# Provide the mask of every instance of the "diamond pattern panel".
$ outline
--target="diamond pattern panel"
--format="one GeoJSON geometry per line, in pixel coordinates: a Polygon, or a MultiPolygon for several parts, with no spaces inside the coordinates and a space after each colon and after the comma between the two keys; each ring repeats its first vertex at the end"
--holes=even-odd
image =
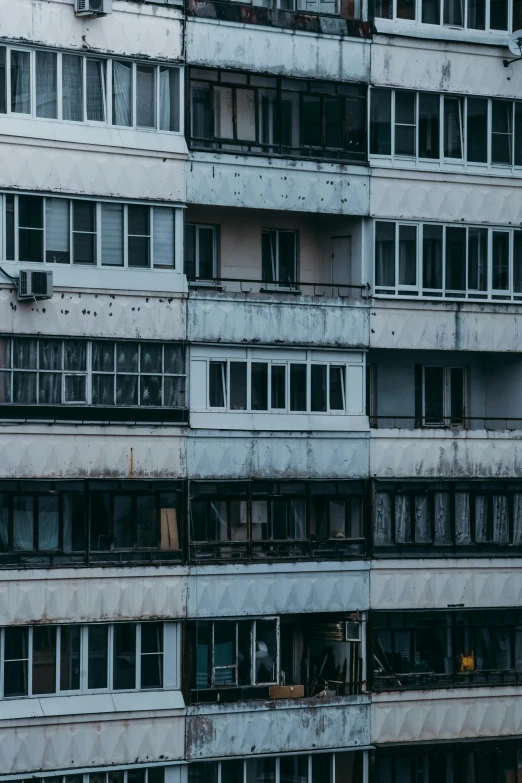
{"type": "Polygon", "coordinates": [[[415,699],[398,697],[397,701],[388,700],[372,703],[372,733],[371,742],[381,744],[399,742],[422,742],[461,739],[485,738],[520,735],[522,728],[522,697],[515,690],[506,688],[488,689],[486,693],[477,689],[472,691],[456,690],[434,699],[424,699],[425,693],[415,699]]]}
{"type": "Polygon", "coordinates": [[[370,475],[382,478],[403,477],[492,477],[518,478],[520,471],[519,467],[522,459],[522,448],[519,432],[454,432],[445,434],[435,431],[409,432],[402,430],[375,430],[371,432],[370,451],[370,475]]]}
{"type": "Polygon", "coordinates": [[[23,429],[12,426],[4,426],[0,432],[0,447],[3,457],[0,467],[0,476],[10,477],[83,478],[89,477],[108,478],[176,478],[185,476],[185,440],[180,429],[170,427],[150,429],[141,428],[88,426],[78,428],[55,425],[51,428],[37,425],[24,425],[23,429]]]}
{"type": "Polygon", "coordinates": [[[0,616],[4,624],[22,624],[41,621],[44,617],[46,622],[86,622],[104,620],[119,620],[139,618],[158,618],[173,619],[185,616],[187,588],[185,572],[180,566],[167,569],[161,568],[117,570],[91,568],[85,571],[64,569],[57,571],[14,572],[4,571],[0,574],[0,616]]]}
{"type": "Polygon", "coordinates": [[[202,295],[189,300],[188,339],[194,341],[244,343],[245,336],[262,344],[278,343],[308,345],[361,347],[368,345],[368,309],[362,306],[346,305],[336,302],[329,305],[315,299],[313,304],[280,303],[272,299],[268,301],[245,301],[213,297],[206,298],[202,295]]]}
{"type": "Polygon", "coordinates": [[[274,704],[271,708],[253,708],[224,712],[221,706],[219,715],[205,711],[201,714],[187,716],[187,756],[189,760],[215,757],[298,751],[332,748],[353,748],[369,744],[369,704],[362,703],[333,704],[328,706],[298,706],[282,708],[274,704]]]}
{"type": "Polygon", "coordinates": [[[294,35],[293,31],[246,25],[234,25],[232,35],[230,26],[215,21],[189,20],[187,24],[187,51],[189,64],[194,64],[286,75],[304,78],[366,82],[369,78],[370,68],[370,42],[361,40],[326,36],[294,35]]]}
{"type": "Polygon", "coordinates": [[[190,165],[190,175],[187,179],[187,201],[191,203],[264,209],[285,210],[352,215],[368,215],[368,178],[367,174],[341,172],[339,167],[321,163],[313,170],[296,166],[279,168],[247,159],[247,165],[227,161],[227,155],[206,155],[194,153],[190,165]]]}
{"type": "Polygon", "coordinates": [[[86,35],[87,48],[136,56],[142,54],[149,58],[179,59],[181,55],[181,15],[178,9],[115,3],[112,14],[99,19],[80,20],[75,17],[72,6],[53,0],[0,0],[0,16],[2,20],[2,37],[39,42],[68,49],[85,47],[81,36],[86,35]]]}
{"type": "MultiPolygon", "coordinates": [[[[397,86],[404,88],[437,90],[464,94],[519,98],[522,90],[522,73],[513,66],[508,73],[501,62],[506,50],[492,47],[475,47],[471,57],[469,46],[456,44],[443,44],[435,40],[431,49],[427,38],[420,41],[414,39],[400,38],[400,45],[390,45],[386,38],[372,45],[371,68],[372,72],[371,83],[385,86],[397,86]]],[[[500,37],[499,45],[505,40],[500,37]]]]}
{"type": "Polygon", "coordinates": [[[87,154],[84,149],[69,149],[62,145],[52,146],[52,143],[19,144],[10,142],[0,144],[0,186],[7,188],[87,195],[160,200],[179,202],[185,201],[183,162],[163,157],[130,154],[113,152],[109,153],[91,150],[87,154]]]}
{"type": "Polygon", "coordinates": [[[188,617],[220,617],[366,610],[369,604],[369,584],[368,571],[362,568],[357,570],[323,570],[319,568],[299,571],[293,569],[286,572],[268,570],[264,573],[247,570],[243,573],[224,568],[216,573],[207,573],[203,570],[192,569],[188,590],[188,617]]]}
{"type": "Polygon", "coordinates": [[[269,436],[262,432],[255,437],[237,435],[221,432],[219,438],[203,435],[196,435],[192,431],[187,443],[187,463],[189,475],[193,478],[340,478],[368,476],[369,440],[362,434],[356,438],[348,436],[340,438],[334,436],[316,437],[301,437],[294,433],[290,437],[279,433],[269,436]]]}
{"type": "Polygon", "coordinates": [[[484,561],[458,561],[454,563],[430,562],[409,565],[397,562],[384,564],[380,561],[374,562],[371,573],[370,586],[370,604],[372,609],[442,609],[452,605],[458,605],[467,608],[494,608],[522,606],[522,574],[519,567],[508,563],[500,564],[491,560],[484,561]]]}
{"type": "Polygon", "coordinates": [[[1,333],[55,335],[147,339],[184,340],[186,327],[185,304],[181,299],[169,299],[152,296],[94,294],[89,292],[75,293],[57,293],[49,300],[21,304],[13,300],[13,290],[1,289],[0,294],[0,329],[1,333]]]}
{"type": "Polygon", "coordinates": [[[3,774],[16,774],[101,766],[182,759],[184,754],[184,716],[163,716],[152,713],[146,718],[103,720],[85,720],[68,717],[67,722],[62,724],[48,720],[27,722],[12,721],[0,724],[0,768],[3,774]]]}

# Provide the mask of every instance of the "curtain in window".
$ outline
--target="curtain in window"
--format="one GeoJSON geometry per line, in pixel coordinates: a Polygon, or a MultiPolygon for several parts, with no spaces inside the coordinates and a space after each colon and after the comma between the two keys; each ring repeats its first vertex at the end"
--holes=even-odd
{"type": "Polygon", "coordinates": [[[75,121],[83,121],[83,90],[82,67],[83,58],[75,55],[64,55],[62,57],[62,114],[64,120],[75,121]]]}
{"type": "Polygon", "coordinates": [[[513,545],[522,545],[522,494],[516,492],[513,496],[513,545]]]}
{"type": "Polygon", "coordinates": [[[391,506],[391,495],[387,492],[378,492],[375,494],[374,509],[374,540],[376,546],[392,545],[391,506]]]}
{"type": "Polygon", "coordinates": [[[183,377],[165,377],[164,382],[164,405],[167,407],[177,408],[184,407],[185,402],[184,397],[185,386],[183,377]]]}
{"type": "Polygon", "coordinates": [[[16,113],[31,114],[31,109],[30,67],[30,53],[23,51],[11,51],[11,110],[16,113]]]}
{"type": "Polygon", "coordinates": [[[164,207],[153,207],[153,258],[155,266],[161,266],[174,267],[175,263],[174,252],[174,218],[175,214],[172,209],[164,207]]]}
{"type": "Polygon", "coordinates": [[[51,198],[45,198],[45,205],[46,227],[46,261],[49,263],[70,263],[70,231],[69,208],[70,203],[67,199],[51,198]]]}
{"type": "Polygon", "coordinates": [[[179,69],[161,66],[159,71],[160,111],[160,129],[167,131],[179,131],[179,69]]]}
{"type": "Polygon", "coordinates": [[[112,64],[113,109],[113,116],[112,121],[114,125],[127,127],[132,125],[132,63],[119,62],[114,60],[112,64]]]}
{"type": "Polygon", "coordinates": [[[33,496],[13,496],[13,550],[26,551],[33,549],[34,534],[33,525],[33,496]]]}
{"type": "Polygon", "coordinates": [[[435,544],[442,545],[451,544],[452,540],[451,527],[450,495],[446,492],[436,492],[434,495],[434,518],[435,544]]]}
{"type": "Polygon", "coordinates": [[[62,402],[61,387],[61,383],[62,377],[60,373],[53,373],[45,372],[39,374],[39,403],[44,404],[59,404],[62,402]]]}
{"type": "Polygon", "coordinates": [[[277,279],[276,256],[276,247],[277,237],[276,232],[268,231],[262,232],[262,278],[264,282],[275,282],[277,279]]]}
{"type": "Polygon", "coordinates": [[[210,501],[210,522],[209,537],[211,540],[222,541],[228,541],[227,506],[226,501],[216,501],[210,501]]]}
{"type": "Polygon", "coordinates": [[[395,521],[396,539],[397,543],[411,543],[411,527],[410,504],[410,496],[403,494],[398,494],[395,498],[395,521]]]}
{"type": "Polygon", "coordinates": [[[509,527],[508,504],[508,499],[506,495],[494,495],[492,500],[493,520],[493,543],[509,543],[509,527]]]}
{"type": "Polygon", "coordinates": [[[58,496],[45,496],[41,495],[38,500],[38,549],[42,551],[52,551],[59,549],[59,500],[58,496]]]}
{"type": "Polygon", "coordinates": [[[102,249],[101,254],[102,265],[117,266],[123,266],[124,260],[124,243],[123,230],[124,209],[122,204],[102,204],[101,220],[102,232],[102,249]]]}
{"type": "Polygon", "coordinates": [[[288,537],[298,540],[302,540],[306,538],[306,505],[304,499],[294,499],[289,502],[289,526],[288,537]]]}
{"type": "Polygon", "coordinates": [[[469,493],[465,492],[457,492],[455,495],[455,543],[459,545],[471,544],[470,500],[469,493]]]}
{"type": "Polygon", "coordinates": [[[138,127],[155,128],[155,109],[156,105],[155,94],[155,68],[147,66],[137,66],[136,71],[136,110],[137,114],[136,123],[138,127]]]}
{"type": "Polygon", "coordinates": [[[0,497],[0,552],[7,552],[9,544],[9,496],[3,493],[0,497]]]}
{"type": "Polygon", "coordinates": [[[57,118],[57,56],[54,52],[36,51],[36,114],[38,117],[51,118],[57,118]]]}
{"type": "Polygon", "coordinates": [[[488,533],[488,500],[487,496],[481,495],[475,497],[475,536],[477,542],[486,542],[490,540],[488,533]]]}
{"type": "Polygon", "coordinates": [[[87,99],[86,104],[88,120],[99,122],[105,122],[106,118],[106,70],[105,61],[101,60],[88,59],[86,62],[86,91],[87,99]]]}
{"type": "Polygon", "coordinates": [[[415,498],[415,541],[419,543],[428,543],[432,541],[431,522],[431,506],[428,495],[417,495],[415,498]]]}
{"type": "Polygon", "coordinates": [[[116,405],[138,405],[138,379],[136,375],[117,375],[116,382],[116,405]]]}

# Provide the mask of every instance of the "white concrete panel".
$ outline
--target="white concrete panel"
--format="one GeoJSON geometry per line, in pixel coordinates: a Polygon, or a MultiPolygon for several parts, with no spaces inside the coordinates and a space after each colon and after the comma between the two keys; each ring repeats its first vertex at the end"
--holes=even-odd
{"type": "Polygon", "coordinates": [[[522,318],[519,307],[510,305],[423,302],[385,301],[374,299],[370,311],[370,347],[404,349],[512,352],[520,350],[520,337],[522,318]]]}
{"type": "Polygon", "coordinates": [[[463,739],[505,737],[519,735],[522,730],[522,696],[517,688],[510,687],[475,688],[409,693],[373,694],[371,713],[371,741],[376,744],[422,742],[463,739]]]}
{"type": "MultiPolygon", "coordinates": [[[[90,337],[168,340],[185,340],[186,318],[185,302],[179,297],[143,296],[119,293],[113,295],[89,292],[55,292],[52,299],[28,302],[18,302],[13,289],[1,288],[0,293],[0,334],[34,334],[76,337],[90,337]]],[[[91,281],[94,288],[99,280],[97,270],[90,270],[91,281]]],[[[72,268],[71,274],[78,270],[72,268]]]]}
{"type": "Polygon", "coordinates": [[[319,163],[296,161],[289,166],[288,161],[240,156],[229,154],[192,153],[187,172],[187,202],[197,204],[298,211],[350,215],[367,215],[369,207],[368,175],[365,168],[339,164],[319,163]]]}
{"type": "Polygon", "coordinates": [[[316,700],[274,702],[270,704],[248,704],[236,705],[229,711],[221,705],[193,708],[189,709],[187,717],[187,755],[189,760],[231,756],[249,756],[263,753],[292,752],[337,748],[342,749],[362,747],[369,744],[369,723],[370,709],[367,697],[362,696],[349,699],[333,699],[329,704],[318,704],[316,700]]]}
{"type": "Polygon", "coordinates": [[[412,610],[445,609],[455,605],[465,608],[497,608],[522,606],[522,572],[517,560],[480,558],[476,559],[434,560],[423,559],[407,560],[376,560],[372,562],[370,581],[370,605],[372,609],[391,610],[412,610]]]}
{"type": "Polygon", "coordinates": [[[112,568],[17,570],[0,570],[0,616],[2,624],[30,624],[35,622],[62,623],[127,620],[132,619],[175,619],[185,616],[186,592],[186,569],[180,566],[157,567],[112,568]]]}
{"type": "MultiPolygon", "coordinates": [[[[509,69],[504,68],[503,61],[508,51],[501,45],[495,46],[496,38],[490,35],[488,42],[493,45],[485,46],[454,42],[430,40],[430,35],[420,38],[384,36],[374,38],[371,54],[371,83],[376,85],[460,93],[464,94],[519,98],[522,88],[522,72],[513,66],[509,69]]],[[[467,33],[462,31],[461,36],[467,33]]]]}
{"type": "Polygon", "coordinates": [[[185,201],[184,170],[184,160],[176,158],[165,152],[145,154],[133,154],[129,150],[114,152],[92,148],[87,151],[85,147],[39,141],[26,142],[10,137],[3,137],[0,147],[0,188],[11,188],[21,190],[54,192],[62,194],[91,195],[145,200],[168,201],[179,203],[185,201]]]}
{"type": "Polygon", "coordinates": [[[233,23],[215,20],[193,19],[187,21],[187,64],[262,72],[306,78],[358,82],[367,82],[370,74],[370,40],[311,33],[286,29],[277,29],[254,25],[233,23]]]}
{"type": "Polygon", "coordinates": [[[178,427],[104,426],[85,425],[79,426],[26,424],[22,427],[10,424],[0,428],[1,477],[32,478],[36,476],[50,478],[181,478],[185,476],[185,442],[183,431],[178,427]]]}
{"type": "Polygon", "coordinates": [[[372,430],[370,445],[370,476],[382,478],[402,477],[449,478],[467,477],[504,478],[519,478],[522,459],[521,431],[502,432],[478,430],[474,431],[412,430],[385,430],[372,430]]]}
{"type": "Polygon", "coordinates": [[[1,37],[41,43],[51,46],[81,49],[86,48],[82,36],[86,36],[87,48],[105,52],[174,60],[181,58],[181,12],[178,8],[114,0],[112,14],[99,18],[75,18],[73,0],[0,0],[1,37]]]}
{"type": "Polygon", "coordinates": [[[340,563],[303,563],[259,565],[255,564],[247,566],[230,564],[218,567],[204,566],[190,568],[189,577],[187,615],[192,618],[248,616],[281,614],[364,611],[368,608],[369,594],[368,564],[360,562],[344,562],[340,563]]]}
{"type": "Polygon", "coordinates": [[[361,432],[354,438],[347,433],[337,438],[334,433],[322,436],[306,436],[296,433],[279,433],[273,435],[264,431],[254,435],[220,431],[218,436],[202,431],[196,434],[192,431],[187,442],[187,471],[191,478],[207,478],[211,479],[226,478],[304,478],[343,478],[366,477],[368,473],[369,447],[368,435],[361,432]]]}
{"type": "Polygon", "coordinates": [[[193,292],[188,303],[188,341],[207,342],[251,343],[320,346],[359,347],[368,345],[369,334],[368,321],[368,308],[363,305],[332,298],[312,297],[285,297],[282,302],[280,296],[244,295],[209,294],[202,292],[193,292]]]}
{"type": "Polygon", "coordinates": [[[370,216],[384,218],[400,218],[416,220],[424,219],[453,222],[460,221],[506,226],[522,224],[522,200],[519,195],[522,182],[511,177],[477,176],[470,174],[460,174],[412,171],[387,171],[375,168],[372,172],[370,191],[370,216]]]}
{"type": "Polygon", "coordinates": [[[70,770],[93,767],[176,760],[184,757],[185,717],[177,710],[161,712],[155,711],[146,713],[144,718],[132,712],[103,720],[77,716],[64,719],[49,718],[0,721],[0,768],[4,774],[38,773],[53,770],[70,770]]]}

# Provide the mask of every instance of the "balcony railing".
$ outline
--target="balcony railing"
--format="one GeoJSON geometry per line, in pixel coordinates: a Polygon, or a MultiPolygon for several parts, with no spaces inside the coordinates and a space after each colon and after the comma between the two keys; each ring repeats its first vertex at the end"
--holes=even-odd
{"type": "Polygon", "coordinates": [[[469,672],[457,672],[446,674],[431,672],[400,674],[374,674],[373,688],[375,691],[436,689],[470,687],[494,685],[520,685],[522,681],[522,672],[513,670],[508,671],[502,670],[484,670],[469,672]]]}
{"type": "Polygon", "coordinates": [[[294,700],[302,698],[330,698],[356,695],[361,693],[363,688],[362,675],[362,658],[356,658],[356,669],[353,673],[354,677],[350,682],[343,682],[327,680],[321,680],[315,685],[275,686],[271,685],[249,686],[233,686],[203,689],[191,689],[190,694],[190,704],[229,703],[257,700],[257,701],[280,700],[287,698],[294,700]],[[289,692],[291,686],[294,692],[289,692]]]}
{"type": "Polygon", "coordinates": [[[370,288],[368,284],[351,284],[328,282],[315,282],[301,281],[293,283],[273,282],[268,282],[257,279],[216,277],[209,280],[187,277],[190,288],[208,291],[245,294],[263,294],[305,296],[326,297],[346,299],[353,299],[365,296],[365,292],[369,292],[370,288]]]}
{"type": "Polygon", "coordinates": [[[366,550],[366,542],[364,538],[356,539],[343,539],[339,538],[321,541],[316,540],[247,542],[218,542],[190,543],[190,559],[192,563],[199,563],[231,561],[304,560],[336,560],[348,558],[359,558],[364,557],[366,550]]]}
{"type": "Polygon", "coordinates": [[[456,417],[443,417],[439,419],[415,416],[411,414],[403,415],[369,415],[370,427],[376,429],[404,429],[408,430],[419,429],[464,430],[511,431],[516,431],[522,429],[522,418],[500,417],[476,417],[472,416],[456,417]]]}

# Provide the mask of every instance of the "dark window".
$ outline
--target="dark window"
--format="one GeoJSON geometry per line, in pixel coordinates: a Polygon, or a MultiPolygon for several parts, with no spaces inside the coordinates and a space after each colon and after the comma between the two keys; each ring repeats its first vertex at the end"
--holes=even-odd
{"type": "Polygon", "coordinates": [[[236,362],[232,361],[229,368],[230,376],[230,410],[247,410],[247,362],[236,362]]]}
{"type": "MultiPolygon", "coordinates": [[[[463,159],[463,99],[460,98],[444,96],[444,157],[452,159],[463,159]]],[[[459,2],[459,0],[451,0],[451,2],[459,2]]]]}
{"type": "Polygon", "coordinates": [[[492,129],[491,152],[491,162],[494,164],[511,164],[513,161],[512,149],[513,141],[513,101],[492,100],[492,129]]]}
{"type": "Polygon", "coordinates": [[[19,196],[18,201],[19,249],[18,256],[20,261],[29,262],[43,262],[43,238],[44,234],[43,230],[44,226],[43,217],[43,198],[35,196],[19,196]]]}
{"type": "Polygon", "coordinates": [[[80,683],[81,665],[80,661],[81,655],[81,627],[77,625],[67,625],[60,628],[60,691],[72,691],[80,689],[80,683]]]}
{"type": "Polygon", "coordinates": [[[7,110],[7,95],[6,72],[6,47],[1,45],[0,50],[0,114],[5,114],[7,110]]]}
{"type": "Polygon", "coordinates": [[[395,90],[395,155],[416,156],[416,93],[412,92],[395,90]]]}
{"type": "Polygon", "coordinates": [[[395,286],[395,235],[396,227],[394,223],[377,221],[375,225],[375,284],[377,287],[382,286],[391,287],[395,286]]]}
{"type": "Polygon", "coordinates": [[[487,135],[488,121],[488,100],[479,98],[467,98],[467,160],[471,162],[479,162],[486,163],[488,159],[487,147],[488,141],[487,135]]]}
{"type": "Polygon", "coordinates": [[[370,131],[370,153],[374,154],[387,155],[391,155],[391,102],[392,90],[384,88],[372,88],[370,94],[371,98],[370,131]]]}
{"type": "Polygon", "coordinates": [[[307,368],[305,364],[290,364],[290,411],[306,411],[307,407],[307,368]]]}
{"type": "Polygon", "coordinates": [[[73,202],[73,262],[83,264],[96,264],[96,206],[93,202],[75,200],[73,202]]]}
{"type": "Polygon", "coordinates": [[[443,227],[435,225],[423,225],[423,288],[438,290],[442,289],[443,273],[443,227]]]}
{"type": "Polygon", "coordinates": [[[492,288],[495,290],[508,290],[510,285],[509,278],[509,244],[510,238],[508,232],[498,231],[492,231],[492,288]]]}
{"type": "Polygon", "coordinates": [[[56,627],[42,625],[33,628],[32,651],[32,694],[50,694],[56,692],[56,653],[57,649],[56,640],[56,627]]]}
{"type": "MultiPolygon", "coordinates": [[[[486,22],[486,0],[468,0],[467,4],[468,8],[467,24],[468,28],[481,30],[485,30],[486,22]]],[[[491,18],[491,22],[493,22],[493,18],[491,18]]],[[[494,29],[492,24],[491,27],[494,29]]]]}
{"type": "Polygon", "coordinates": [[[129,205],[128,210],[128,263],[129,267],[139,267],[146,268],[150,266],[150,211],[149,207],[136,205],[129,205]]]}
{"type": "Polygon", "coordinates": [[[272,229],[263,229],[262,234],[262,278],[264,282],[275,283],[282,285],[290,285],[297,282],[297,258],[298,236],[297,232],[272,229]]]}
{"type": "Polygon", "coordinates": [[[464,6],[462,0],[443,0],[443,23],[450,26],[461,27],[464,25],[464,6]]]}
{"type": "Polygon", "coordinates": [[[252,362],[251,367],[251,404],[252,410],[261,410],[266,411],[268,408],[268,363],[252,362]]]}
{"type": "Polygon", "coordinates": [[[114,625],[113,686],[115,690],[121,690],[134,689],[136,686],[136,624],[132,623],[119,623],[114,625]]]}
{"type": "Polygon", "coordinates": [[[507,0],[490,0],[490,28],[493,30],[497,30],[504,31],[508,30],[508,4],[507,0]]]}
{"type": "Polygon", "coordinates": [[[159,688],[163,688],[163,623],[159,622],[141,623],[141,689],[159,688]]]}
{"type": "Polygon", "coordinates": [[[456,293],[464,292],[466,285],[466,229],[459,227],[446,227],[446,289],[456,293]]]}
{"type": "Polygon", "coordinates": [[[191,224],[185,224],[184,262],[185,266],[185,273],[189,278],[206,280],[210,280],[217,276],[217,227],[191,224]]]}
{"type": "Polygon", "coordinates": [[[88,689],[103,689],[108,687],[108,626],[104,625],[92,625],[88,627],[88,689]]]}
{"type": "Polygon", "coordinates": [[[422,21],[423,23],[440,25],[441,21],[441,7],[440,0],[422,0],[422,21]]]}
{"type": "Polygon", "coordinates": [[[487,229],[477,228],[468,228],[468,288],[477,291],[483,291],[487,290],[487,277],[488,265],[487,261],[488,247],[488,234],[487,229]]]}
{"type": "Polygon", "coordinates": [[[29,628],[9,627],[5,628],[4,645],[4,696],[9,697],[24,696],[28,695],[29,649],[29,628]]]}
{"type": "Polygon", "coordinates": [[[440,98],[438,94],[424,93],[419,93],[419,149],[418,153],[420,158],[438,159],[440,155],[440,98]]]}
{"type": "Polygon", "coordinates": [[[58,115],[57,72],[57,55],[53,52],[43,51],[37,50],[35,54],[35,72],[36,82],[35,86],[36,102],[36,116],[40,117],[56,119],[58,115]]]}
{"type": "MultiPolygon", "coordinates": [[[[271,365],[271,405],[272,409],[286,409],[286,378],[287,370],[286,366],[271,365]]],[[[521,282],[522,280],[522,240],[521,242],[521,282]]]]}

